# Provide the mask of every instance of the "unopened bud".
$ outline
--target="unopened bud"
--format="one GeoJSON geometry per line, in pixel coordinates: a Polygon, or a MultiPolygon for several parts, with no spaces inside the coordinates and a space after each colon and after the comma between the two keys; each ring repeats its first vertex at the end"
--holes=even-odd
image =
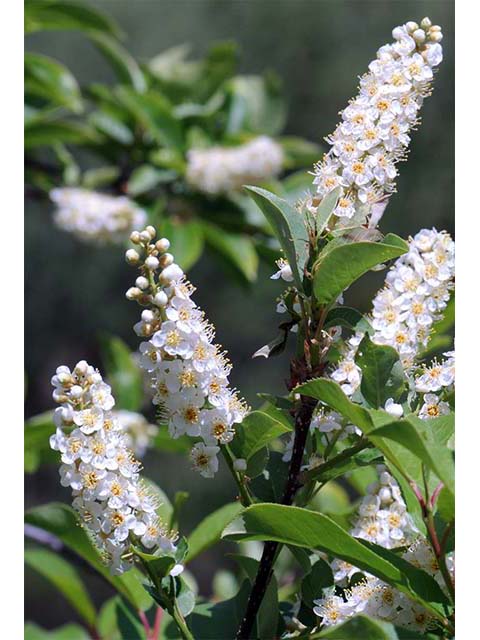
{"type": "Polygon", "coordinates": [[[413,32],[412,36],[417,43],[422,44],[426,39],[426,35],[423,29],[418,29],[413,32]]]}
{"type": "Polygon", "coordinates": [[[168,250],[170,246],[170,241],[166,238],[162,238],[157,241],[155,245],[158,251],[164,253],[162,252],[168,251],[168,250]]]}
{"type": "Polygon", "coordinates": [[[423,29],[429,29],[432,25],[432,24],[431,20],[427,17],[423,18],[420,24],[420,27],[423,29]]]}
{"type": "Polygon", "coordinates": [[[172,281],[177,281],[181,279],[183,275],[183,271],[181,269],[177,264],[174,263],[162,270],[159,277],[162,283],[168,284],[172,281]]]}
{"type": "Polygon", "coordinates": [[[157,306],[161,307],[165,307],[167,305],[168,301],[168,297],[164,291],[159,291],[154,297],[154,302],[157,306]]]}
{"type": "Polygon", "coordinates": [[[136,287],[132,287],[127,290],[127,291],[125,295],[128,300],[134,300],[140,296],[142,291],[138,288],[136,287]]]}
{"type": "Polygon", "coordinates": [[[151,239],[153,239],[156,235],[156,229],[152,225],[148,225],[145,230],[146,231],[149,233],[151,239]]]}
{"type": "Polygon", "coordinates": [[[148,288],[149,284],[149,282],[147,278],[143,276],[140,276],[136,279],[135,283],[138,288],[142,290],[144,290],[148,288]]]}
{"type": "Polygon", "coordinates": [[[87,372],[88,368],[88,364],[85,360],[81,360],[75,365],[74,372],[78,375],[85,375],[87,372]]]}
{"type": "Polygon", "coordinates": [[[170,253],[166,253],[160,257],[160,264],[163,268],[167,267],[172,264],[173,264],[174,260],[174,256],[170,253]]]}
{"type": "Polygon", "coordinates": [[[437,25],[432,25],[429,30],[430,33],[434,32],[438,32],[442,30],[441,26],[437,25]]]}
{"type": "Polygon", "coordinates": [[[156,257],[152,256],[149,256],[145,261],[145,265],[148,269],[152,270],[156,270],[159,266],[159,261],[156,257]]]}
{"type": "Polygon", "coordinates": [[[138,253],[135,249],[128,249],[125,254],[125,258],[127,262],[128,263],[132,265],[138,264],[140,257],[138,253]]]}
{"type": "Polygon", "coordinates": [[[154,314],[151,310],[147,309],[146,309],[142,311],[141,316],[142,321],[146,323],[149,323],[153,322],[154,318],[154,314]]]}
{"type": "Polygon", "coordinates": [[[242,458],[238,458],[233,462],[233,466],[234,470],[241,472],[245,472],[247,468],[247,464],[246,460],[242,458]]]}
{"type": "MultiPolygon", "coordinates": [[[[392,31],[392,37],[396,40],[401,40],[404,36],[404,31],[402,27],[395,27],[392,31]]],[[[319,203],[316,203],[318,204],[314,206],[318,206],[319,203]]]]}
{"type": "Polygon", "coordinates": [[[145,230],[140,233],[140,240],[145,243],[146,243],[150,242],[151,238],[150,233],[146,230],[145,230]]]}
{"type": "Polygon", "coordinates": [[[434,32],[429,34],[429,40],[435,43],[440,43],[443,39],[443,35],[441,31],[436,31],[434,32]]]}
{"type": "Polygon", "coordinates": [[[405,26],[408,32],[412,33],[419,28],[419,26],[416,22],[412,21],[410,21],[406,23],[405,26]]]}
{"type": "Polygon", "coordinates": [[[130,241],[135,244],[139,244],[140,242],[140,233],[137,231],[133,231],[130,235],[130,241]]]}
{"type": "Polygon", "coordinates": [[[83,391],[82,387],[78,385],[75,385],[71,388],[70,393],[71,397],[76,398],[82,397],[83,391]]]}

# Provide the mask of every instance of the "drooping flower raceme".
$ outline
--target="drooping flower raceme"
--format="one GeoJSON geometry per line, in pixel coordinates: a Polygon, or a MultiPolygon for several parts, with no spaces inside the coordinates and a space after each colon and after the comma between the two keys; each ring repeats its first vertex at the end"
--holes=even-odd
{"type": "Polygon", "coordinates": [[[188,162],[186,176],[186,181],[199,190],[209,194],[216,195],[240,189],[244,184],[255,183],[274,177],[279,174],[282,168],[284,157],[283,150],[279,144],[267,136],[260,136],[244,144],[234,147],[225,147],[217,146],[205,149],[193,149],[188,152],[187,157],[188,162]]]}
{"type": "Polygon", "coordinates": [[[83,241],[99,244],[113,243],[125,241],[132,230],[146,224],[147,218],[146,213],[128,198],[124,196],[116,197],[80,188],[55,188],[50,193],[50,197],[57,206],[54,216],[54,220],[58,227],[75,235],[83,241]]]}
{"type": "Polygon", "coordinates": [[[141,274],[126,294],[128,299],[137,300],[144,308],[140,321],[133,327],[138,335],[146,339],[140,346],[140,364],[149,374],[154,395],[153,403],[158,405],[161,417],[167,421],[170,435],[174,438],[186,435],[199,439],[191,451],[193,466],[205,477],[213,477],[218,467],[217,455],[221,446],[229,443],[234,437],[236,423],[241,422],[248,409],[229,386],[228,378],[231,367],[220,347],[214,343],[214,328],[206,321],[203,313],[191,299],[194,288],[187,282],[181,269],[167,251],[170,243],[165,238],[155,241],[156,231],[150,226],[141,232],[133,232],[131,238],[141,251],[142,258],[135,249],[127,250],[126,257],[128,262],[139,267],[141,274]]]}
{"type": "MultiPolygon", "coordinates": [[[[342,194],[334,211],[337,217],[346,221],[354,216],[362,204],[370,205],[387,197],[394,191],[397,172],[396,164],[404,158],[410,141],[409,133],[419,123],[419,111],[425,97],[430,95],[434,69],[442,62],[441,29],[437,26],[432,26],[429,19],[425,17],[420,26],[413,21],[395,28],[392,33],[395,43],[383,45],[378,51],[376,59],[370,63],[368,72],[360,78],[359,93],[342,112],[342,119],[332,135],[326,138],[331,148],[321,161],[315,166],[314,181],[319,202],[336,186],[341,186],[342,194]]],[[[374,216],[370,225],[376,226],[379,216],[374,216]]]]}
{"type": "MultiPolygon", "coordinates": [[[[398,259],[387,274],[385,286],[374,298],[370,321],[374,331],[370,339],[377,344],[391,346],[397,350],[405,370],[411,369],[420,350],[427,346],[434,321],[440,319],[449,299],[454,276],[454,242],[447,233],[424,229],[415,235],[409,242],[409,251],[398,259]]],[[[346,395],[352,395],[361,383],[361,372],[354,360],[358,346],[364,334],[356,333],[349,341],[348,353],[331,374],[332,379],[339,383],[346,395]]],[[[425,391],[434,390],[427,385],[425,391]]]]}
{"type": "MultiPolygon", "coordinates": [[[[127,446],[127,438],[113,410],[115,402],[109,386],[103,382],[101,374],[84,361],[80,361],[71,372],[67,366],[59,366],[51,381],[54,387],[53,398],[61,406],[55,410],[54,419],[57,429],[50,439],[50,446],[61,453],[62,464],[60,468],[61,485],[72,489],[73,505],[110,567],[113,574],[120,574],[132,567],[132,557],[128,552],[132,541],[149,550],[159,549],[169,553],[175,551],[174,543],[176,534],[168,532],[157,516],[158,503],[142,481],[139,474],[141,466],[127,446]]],[[[176,576],[183,569],[179,564],[172,570],[176,576]]]]}

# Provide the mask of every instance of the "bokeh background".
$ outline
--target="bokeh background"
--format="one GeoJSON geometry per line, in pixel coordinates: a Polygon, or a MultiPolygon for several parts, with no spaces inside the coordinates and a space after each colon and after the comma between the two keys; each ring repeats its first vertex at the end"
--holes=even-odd
{"type": "MultiPolygon", "coordinates": [[[[449,0],[134,0],[90,0],[90,4],[115,18],[127,35],[126,47],[139,59],[147,59],[172,46],[190,42],[193,56],[204,54],[211,42],[233,38],[241,47],[240,73],[260,73],[271,68],[281,77],[290,111],[285,134],[299,135],[318,143],[335,128],[339,111],[356,92],[357,81],[381,44],[390,40],[391,28],[410,19],[419,20],[426,15],[443,27],[444,60],[437,75],[433,96],[424,103],[420,129],[414,133],[408,161],[399,167],[398,192],[392,197],[380,227],[406,237],[424,226],[453,231],[454,217],[454,3],[449,0]]],[[[71,365],[83,358],[101,367],[98,334],[104,330],[122,337],[133,349],[138,343],[131,327],[137,320],[138,306],[125,300],[124,292],[130,285],[134,273],[124,262],[122,248],[99,249],[82,244],[53,226],[50,205],[27,200],[25,214],[26,320],[26,416],[51,409],[50,377],[59,363],[71,365]]],[[[216,326],[218,340],[229,352],[234,365],[231,380],[253,407],[260,403],[256,392],[283,393],[288,370],[288,352],[273,360],[251,359],[251,353],[274,337],[279,318],[275,313],[275,300],[282,286],[268,277],[275,269],[261,265],[257,283],[247,289],[229,281],[207,252],[188,274],[197,288],[196,299],[216,326]]],[[[228,475],[219,473],[213,481],[201,479],[190,470],[188,460],[156,453],[147,455],[143,465],[171,498],[177,489],[191,493],[182,517],[182,533],[187,534],[206,513],[233,499],[235,490],[228,475]]],[[[112,80],[110,69],[88,41],[78,33],[36,33],[26,37],[26,49],[55,57],[69,67],[80,83],[112,80]]],[[[53,607],[58,595],[41,579],[27,571],[26,618],[49,628],[77,618],[65,602],[53,607]]],[[[59,486],[56,468],[45,468],[26,478],[26,508],[53,500],[69,501],[68,492],[59,486]]],[[[216,570],[230,565],[225,544],[198,557],[191,567],[202,593],[209,595],[216,570]]],[[[382,273],[365,276],[348,295],[348,302],[367,312],[372,294],[382,284],[382,273]]],[[[85,576],[98,604],[112,593],[96,576],[85,576]]]]}

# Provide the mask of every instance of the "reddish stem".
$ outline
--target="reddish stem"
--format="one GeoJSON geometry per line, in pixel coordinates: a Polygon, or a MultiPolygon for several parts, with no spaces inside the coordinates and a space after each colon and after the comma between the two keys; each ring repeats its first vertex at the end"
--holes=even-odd
{"type": "Polygon", "coordinates": [[[146,636],[148,640],[151,636],[151,629],[147,618],[145,613],[142,610],[138,610],[138,614],[146,632],[146,636]]]}
{"type": "Polygon", "coordinates": [[[152,631],[152,637],[151,635],[152,640],[158,640],[159,638],[161,624],[163,617],[163,609],[159,607],[158,607],[156,612],[153,630],[152,631]]]}

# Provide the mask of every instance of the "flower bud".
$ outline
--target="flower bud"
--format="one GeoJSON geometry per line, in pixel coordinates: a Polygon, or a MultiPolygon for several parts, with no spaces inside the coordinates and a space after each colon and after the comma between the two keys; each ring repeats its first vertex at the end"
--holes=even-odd
{"type": "Polygon", "coordinates": [[[130,235],[130,241],[135,244],[139,244],[140,242],[140,233],[137,231],[133,231],[130,235]]]}
{"type": "Polygon", "coordinates": [[[145,261],[145,265],[148,269],[152,270],[156,270],[159,266],[159,261],[156,257],[152,256],[149,256],[145,261]]]}
{"type": "Polygon", "coordinates": [[[160,259],[160,264],[163,268],[167,267],[172,264],[173,264],[174,260],[174,256],[170,253],[165,253],[160,259]]]}
{"type": "Polygon", "coordinates": [[[83,392],[83,390],[81,386],[79,385],[75,385],[71,388],[70,393],[71,397],[74,398],[79,398],[82,396],[83,392]]]}
{"type": "Polygon", "coordinates": [[[159,278],[162,283],[168,284],[172,281],[176,281],[180,280],[183,275],[183,271],[181,269],[177,264],[173,263],[161,271],[159,278]]]}
{"type": "Polygon", "coordinates": [[[74,369],[74,373],[78,375],[85,375],[87,372],[88,368],[88,364],[85,360],[81,360],[76,364],[74,369]]]}
{"type": "Polygon", "coordinates": [[[148,288],[149,284],[149,282],[147,278],[143,276],[139,276],[136,280],[135,282],[136,286],[137,287],[142,290],[144,290],[148,288]]]}
{"type": "Polygon", "coordinates": [[[138,253],[135,249],[130,249],[126,251],[125,256],[127,263],[134,265],[138,264],[140,257],[138,253]]]}
{"type": "Polygon", "coordinates": [[[402,27],[397,27],[392,30],[392,37],[396,40],[400,40],[403,36],[404,38],[404,31],[402,27]]]}
{"type": "Polygon", "coordinates": [[[428,17],[424,17],[426,18],[423,18],[420,24],[420,26],[421,28],[426,30],[430,28],[432,26],[432,22],[431,21],[428,17]]]}
{"type": "Polygon", "coordinates": [[[156,243],[156,247],[158,251],[163,253],[164,252],[169,250],[170,244],[169,240],[166,238],[160,238],[156,243]]]}
{"type": "Polygon", "coordinates": [[[151,239],[153,239],[156,235],[156,229],[152,225],[148,225],[145,230],[146,231],[149,233],[151,239]]]}
{"type": "Polygon", "coordinates": [[[146,309],[142,311],[141,316],[142,321],[146,323],[149,323],[153,322],[154,318],[154,314],[151,310],[147,309],[146,309]]]}
{"type": "Polygon", "coordinates": [[[151,237],[148,231],[145,230],[140,233],[140,239],[143,243],[147,243],[150,242],[151,238],[151,237]]]}
{"type": "Polygon", "coordinates": [[[438,32],[442,30],[441,26],[437,25],[432,25],[429,30],[430,33],[434,32],[438,32]]]}
{"type": "Polygon", "coordinates": [[[247,468],[247,464],[246,460],[242,458],[239,458],[234,461],[233,466],[234,470],[241,472],[245,472],[247,468]]]}
{"type": "Polygon", "coordinates": [[[168,297],[164,291],[159,291],[154,297],[154,302],[157,306],[162,307],[166,306],[168,302],[168,297]]]}
{"type": "Polygon", "coordinates": [[[426,35],[423,29],[418,29],[413,32],[412,36],[417,43],[422,44],[426,39],[426,35]]]}
{"type": "Polygon", "coordinates": [[[138,288],[136,287],[132,287],[127,290],[127,291],[125,295],[128,300],[134,300],[140,296],[142,291],[138,288]]]}
{"type": "Polygon", "coordinates": [[[405,26],[408,32],[412,33],[419,28],[419,26],[416,22],[412,21],[410,21],[406,23],[405,26]]]}
{"type": "Polygon", "coordinates": [[[441,31],[436,31],[434,32],[429,34],[429,40],[435,43],[440,43],[443,39],[443,35],[441,31]]]}

